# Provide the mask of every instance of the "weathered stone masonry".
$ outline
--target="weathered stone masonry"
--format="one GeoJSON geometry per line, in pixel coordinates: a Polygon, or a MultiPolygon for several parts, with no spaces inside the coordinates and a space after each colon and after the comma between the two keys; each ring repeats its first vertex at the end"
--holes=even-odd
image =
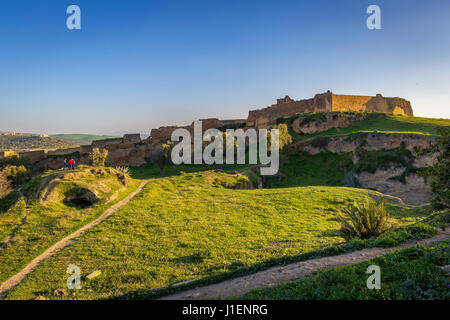
{"type": "Polygon", "coordinates": [[[386,98],[379,94],[374,97],[370,96],[342,95],[338,95],[328,92],[320,94],[316,94],[313,99],[294,100],[287,96],[282,99],[278,99],[276,104],[263,109],[249,111],[247,122],[248,127],[268,128],[276,122],[278,118],[286,118],[298,114],[308,113],[344,111],[351,112],[377,112],[389,114],[397,114],[413,116],[413,112],[410,102],[402,98],[386,98]]]}
{"type": "MultiPolygon", "coordinates": [[[[247,127],[268,128],[276,123],[277,119],[304,113],[331,112],[353,111],[376,112],[391,114],[400,114],[412,116],[413,112],[409,101],[401,98],[385,98],[380,95],[372,96],[336,95],[329,91],[321,94],[316,94],[313,98],[296,101],[287,96],[277,100],[277,103],[267,108],[250,111],[247,119],[221,120],[214,118],[202,119],[202,131],[212,128],[219,128],[229,125],[243,125],[247,127]]],[[[89,154],[93,148],[106,149],[110,152],[107,159],[107,164],[113,166],[134,166],[146,164],[151,160],[153,155],[158,152],[165,141],[170,138],[173,131],[178,128],[184,128],[193,133],[193,124],[184,127],[172,126],[152,129],[149,139],[141,140],[140,134],[126,134],[123,138],[109,139],[95,141],[90,145],[77,148],[63,149],[51,151],[44,150],[25,152],[19,154],[30,159],[36,171],[62,168],[63,158],[73,158],[79,164],[89,164],[89,154]]]]}

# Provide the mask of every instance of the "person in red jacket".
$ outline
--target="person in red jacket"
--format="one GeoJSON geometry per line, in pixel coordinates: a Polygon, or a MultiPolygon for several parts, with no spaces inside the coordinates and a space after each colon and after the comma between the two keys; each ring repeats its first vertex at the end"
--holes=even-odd
{"type": "Polygon", "coordinates": [[[68,163],[69,165],[69,169],[72,170],[74,169],[75,161],[72,159],[70,159],[68,163]]]}

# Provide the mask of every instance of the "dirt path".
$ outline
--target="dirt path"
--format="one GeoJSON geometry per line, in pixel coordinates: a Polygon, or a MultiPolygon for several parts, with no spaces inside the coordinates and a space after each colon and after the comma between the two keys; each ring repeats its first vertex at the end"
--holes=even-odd
{"type": "Polygon", "coordinates": [[[137,189],[125,198],[109,208],[98,218],[57,242],[40,255],[34,259],[24,268],[19,272],[4,282],[0,287],[0,299],[3,299],[9,291],[15,287],[43,261],[60,250],[74,242],[74,240],[82,235],[89,229],[99,224],[110,216],[121,207],[129,203],[130,200],[139,193],[140,193],[148,181],[143,181],[137,189]]]}
{"type": "Polygon", "coordinates": [[[386,254],[390,252],[417,245],[429,245],[433,243],[450,239],[450,228],[441,232],[431,238],[405,243],[396,247],[386,248],[371,248],[340,255],[313,259],[278,267],[274,267],[254,274],[224,281],[223,282],[193,289],[176,294],[160,298],[166,300],[186,300],[227,298],[235,296],[240,296],[254,289],[264,288],[282,283],[296,280],[303,277],[309,276],[315,271],[353,264],[369,260],[386,254]]]}

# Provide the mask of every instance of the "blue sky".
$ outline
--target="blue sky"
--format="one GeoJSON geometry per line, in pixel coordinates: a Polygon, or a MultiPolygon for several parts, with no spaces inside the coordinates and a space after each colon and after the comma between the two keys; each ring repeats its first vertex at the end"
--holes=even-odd
{"type": "Polygon", "coordinates": [[[6,0],[0,2],[0,131],[59,133],[100,133],[147,132],[162,125],[187,124],[195,119],[211,117],[225,118],[246,118],[248,110],[268,106],[284,95],[297,99],[307,98],[327,90],[344,94],[399,96],[411,100],[416,116],[450,118],[450,0],[423,1],[403,0],[282,1],[246,0],[170,1],[42,0],[38,1],[6,0]],[[381,6],[382,30],[367,30],[366,25],[366,9],[371,3],[381,6]],[[66,9],[71,3],[81,7],[82,30],[66,29],[66,9]]]}

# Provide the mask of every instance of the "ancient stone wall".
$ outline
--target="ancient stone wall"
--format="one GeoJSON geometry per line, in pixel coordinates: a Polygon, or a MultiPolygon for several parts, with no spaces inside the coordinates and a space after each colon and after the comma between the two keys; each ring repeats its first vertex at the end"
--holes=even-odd
{"type": "Polygon", "coordinates": [[[310,113],[339,111],[356,112],[378,112],[390,114],[399,114],[412,116],[413,112],[410,102],[401,98],[385,98],[378,94],[374,97],[368,96],[342,95],[338,95],[328,92],[321,94],[317,94],[311,99],[300,100],[296,101],[287,96],[282,99],[278,99],[276,104],[263,109],[249,111],[247,122],[247,127],[268,128],[276,123],[277,119],[282,118],[287,118],[297,114],[310,113]]]}
{"type": "Polygon", "coordinates": [[[412,116],[413,113],[410,102],[401,98],[386,98],[379,94],[374,97],[368,96],[342,95],[338,95],[332,94],[332,111],[372,112],[379,112],[389,114],[395,114],[412,116]]]}

